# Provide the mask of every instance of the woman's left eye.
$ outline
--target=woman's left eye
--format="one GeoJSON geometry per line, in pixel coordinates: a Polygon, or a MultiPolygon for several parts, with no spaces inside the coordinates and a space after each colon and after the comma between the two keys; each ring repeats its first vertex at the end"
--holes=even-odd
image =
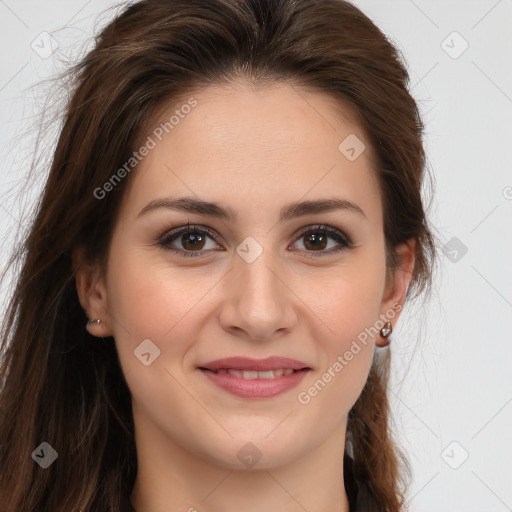
{"type": "MultiPolygon", "coordinates": [[[[213,230],[202,226],[188,225],[166,233],[164,237],[157,243],[162,247],[175,253],[187,257],[200,257],[207,256],[204,251],[206,250],[205,246],[208,238],[214,243],[217,237],[213,230]],[[172,246],[175,241],[182,244],[182,248],[177,248],[172,246]]],[[[349,237],[339,230],[325,225],[318,225],[301,232],[296,239],[296,243],[302,240],[306,257],[313,258],[327,254],[333,254],[351,248],[353,245],[349,237]],[[338,243],[329,245],[329,239],[336,241],[338,243]],[[314,255],[310,253],[320,253],[314,255]]],[[[215,249],[216,243],[209,249],[215,249]]]]}
{"type": "Polygon", "coordinates": [[[318,257],[310,253],[319,252],[319,256],[333,254],[351,248],[353,244],[349,237],[338,229],[323,225],[319,225],[312,228],[309,228],[301,233],[298,238],[297,241],[307,240],[307,243],[303,243],[306,248],[306,252],[305,256],[311,258],[318,257]],[[339,244],[334,244],[329,247],[328,239],[335,240],[339,244]],[[307,250],[312,247],[314,251],[307,250]],[[323,250],[327,248],[331,249],[327,251],[323,250]]]}

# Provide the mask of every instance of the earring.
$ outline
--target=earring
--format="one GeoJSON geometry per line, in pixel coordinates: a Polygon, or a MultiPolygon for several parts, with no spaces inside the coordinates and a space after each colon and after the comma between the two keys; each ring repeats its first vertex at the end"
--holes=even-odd
{"type": "Polygon", "coordinates": [[[101,319],[91,319],[93,320],[88,320],[87,325],[98,324],[101,322],[101,319]]]}
{"type": "Polygon", "coordinates": [[[377,342],[377,346],[382,347],[389,345],[390,341],[388,338],[392,332],[392,326],[391,322],[387,322],[380,332],[380,336],[385,340],[378,343],[377,342]]]}

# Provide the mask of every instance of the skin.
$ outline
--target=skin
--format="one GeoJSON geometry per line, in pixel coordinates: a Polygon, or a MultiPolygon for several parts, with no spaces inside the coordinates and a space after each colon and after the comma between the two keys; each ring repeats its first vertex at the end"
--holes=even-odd
{"type": "MultiPolygon", "coordinates": [[[[130,175],[112,237],[106,276],[100,276],[97,266],[79,265],[76,280],[80,301],[89,318],[101,318],[101,323],[87,327],[95,337],[113,336],[132,397],[139,471],[131,500],[138,512],[266,510],[347,512],[349,505],[343,483],[343,459],[347,415],[363,389],[380,335],[369,340],[353,358],[307,405],[298,402],[298,394],[312,386],[362,332],[395,306],[403,303],[414,263],[412,241],[397,248],[403,264],[392,276],[386,273],[382,205],[370,144],[356,160],[350,161],[337,148],[350,133],[366,141],[349,108],[325,94],[281,83],[265,87],[239,82],[226,86],[211,86],[193,93],[199,104],[151,151],[130,175]],[[297,387],[271,399],[237,398],[212,384],[197,368],[200,363],[235,355],[259,358],[276,355],[298,359],[313,368],[297,387]],[[159,207],[137,218],[140,211],[155,198],[185,196],[216,202],[237,212],[235,222],[159,207]],[[317,213],[279,222],[280,208],[294,201],[333,198],[343,198],[359,206],[365,215],[348,210],[317,213]],[[183,257],[157,244],[164,234],[189,223],[211,228],[219,238],[206,237],[202,245],[180,235],[171,244],[171,248],[203,252],[203,257],[183,257]],[[354,246],[335,253],[340,244],[332,238],[318,249],[302,231],[323,223],[349,236],[354,246]],[[150,339],[160,350],[160,356],[146,367],[133,353],[143,339],[150,339]],[[264,250],[251,264],[239,256],[235,249],[250,235],[264,250]],[[263,456],[256,465],[248,469],[236,455],[247,442],[252,442],[263,456]]],[[[168,119],[177,106],[173,104],[161,119],[168,119]]]]}

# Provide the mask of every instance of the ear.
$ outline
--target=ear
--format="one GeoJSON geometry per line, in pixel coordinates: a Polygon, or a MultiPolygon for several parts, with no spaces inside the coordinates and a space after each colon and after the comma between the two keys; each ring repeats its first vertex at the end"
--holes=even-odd
{"type": "Polygon", "coordinates": [[[88,319],[91,320],[101,319],[100,323],[87,324],[86,327],[89,333],[94,336],[101,337],[112,336],[110,316],[108,312],[108,306],[106,288],[103,280],[100,276],[99,265],[92,264],[84,259],[84,247],[80,247],[73,250],[72,261],[73,269],[79,301],[88,319]]]}
{"type": "Polygon", "coordinates": [[[396,324],[403,308],[407,291],[413,275],[415,260],[415,249],[416,241],[411,239],[395,248],[398,260],[398,268],[387,272],[386,284],[381,304],[381,317],[387,316],[391,309],[394,311],[392,324],[396,324]]]}

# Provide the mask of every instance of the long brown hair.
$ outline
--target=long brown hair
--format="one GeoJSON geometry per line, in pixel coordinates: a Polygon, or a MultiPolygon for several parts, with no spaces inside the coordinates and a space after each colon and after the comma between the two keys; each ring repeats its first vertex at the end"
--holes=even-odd
{"type": "MultiPolygon", "coordinates": [[[[409,77],[398,51],[377,27],[356,7],[342,0],[145,0],[125,7],[98,35],[94,49],[69,70],[70,94],[49,174],[29,232],[8,263],[21,268],[1,327],[2,350],[0,407],[5,419],[0,425],[0,508],[13,512],[40,512],[119,511],[124,497],[129,496],[135,481],[137,466],[130,393],[122,372],[113,339],[101,344],[85,330],[86,317],[77,297],[72,260],[73,250],[83,246],[86,258],[105,267],[113,225],[128,177],[121,181],[100,201],[94,193],[129,159],[148,124],[164,105],[198,88],[242,78],[260,84],[281,81],[326,92],[353,108],[376,154],[376,169],[383,197],[385,235],[389,270],[400,264],[393,249],[410,238],[416,240],[414,274],[406,297],[410,299],[430,285],[435,241],[428,224],[420,191],[426,168],[422,141],[423,127],[418,108],[407,89],[409,77]],[[35,463],[31,453],[44,441],[58,452],[58,461],[45,470],[35,463]]],[[[349,414],[346,449],[350,451],[361,491],[372,493],[387,512],[403,510],[407,463],[392,437],[390,408],[387,396],[390,354],[387,348],[375,360],[363,392],[349,414]]]]}

